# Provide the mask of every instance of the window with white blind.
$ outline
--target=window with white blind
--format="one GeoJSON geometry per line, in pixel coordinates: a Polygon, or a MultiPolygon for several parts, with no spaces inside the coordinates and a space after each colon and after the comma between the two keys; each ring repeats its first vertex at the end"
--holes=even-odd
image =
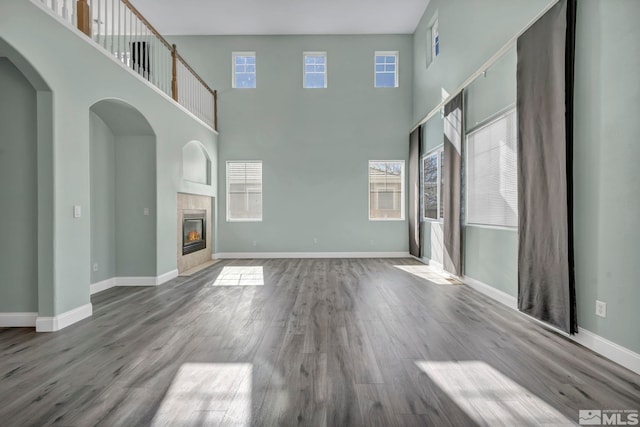
{"type": "Polygon", "coordinates": [[[227,221],[262,221],[262,161],[227,161],[226,165],[227,169],[227,221]]]}
{"type": "Polygon", "coordinates": [[[424,156],[422,160],[422,191],[423,219],[438,220],[442,220],[444,216],[443,192],[444,184],[444,151],[442,147],[424,156]]]}
{"type": "Polygon", "coordinates": [[[473,224],[512,227],[516,227],[518,222],[517,191],[517,126],[516,111],[513,110],[477,130],[470,133],[467,137],[466,157],[467,171],[467,223],[473,224]]]}
{"type": "Polygon", "coordinates": [[[404,200],[404,161],[369,161],[369,220],[404,220],[405,211],[404,200]]]}

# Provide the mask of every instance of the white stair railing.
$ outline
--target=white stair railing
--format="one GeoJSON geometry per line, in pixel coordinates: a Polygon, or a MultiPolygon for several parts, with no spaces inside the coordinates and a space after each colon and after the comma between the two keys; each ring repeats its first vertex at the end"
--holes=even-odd
{"type": "Polygon", "coordinates": [[[99,45],[128,67],[175,100],[197,117],[213,128],[217,130],[217,95],[176,51],[175,45],[171,45],[167,41],[128,0],[31,0],[44,5],[69,25],[77,28],[89,36],[99,45]],[[78,13],[88,7],[89,14],[78,13]]]}

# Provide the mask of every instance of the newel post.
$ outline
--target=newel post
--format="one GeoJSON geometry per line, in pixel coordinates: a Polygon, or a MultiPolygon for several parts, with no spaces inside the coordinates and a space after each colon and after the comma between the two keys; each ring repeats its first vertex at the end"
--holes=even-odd
{"type": "Polygon", "coordinates": [[[213,93],[213,103],[214,109],[213,113],[214,115],[213,119],[214,125],[214,130],[218,131],[218,125],[217,106],[217,90],[214,90],[213,93]]]}
{"type": "Polygon", "coordinates": [[[172,46],[172,81],[171,85],[172,93],[172,98],[178,103],[178,91],[177,68],[177,48],[175,43],[172,46]]]}
{"type": "Polygon", "coordinates": [[[88,36],[91,37],[91,18],[90,7],[87,0],[77,0],[77,28],[88,36]]]}

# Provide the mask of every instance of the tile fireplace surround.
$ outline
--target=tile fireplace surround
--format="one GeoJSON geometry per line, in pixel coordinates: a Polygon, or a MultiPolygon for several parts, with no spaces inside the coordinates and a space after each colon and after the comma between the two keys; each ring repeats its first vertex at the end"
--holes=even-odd
{"type": "Polygon", "coordinates": [[[212,226],[212,198],[207,196],[193,195],[192,194],[178,193],[177,198],[177,246],[176,250],[178,271],[182,273],[207,262],[212,260],[212,235],[213,231],[212,226]],[[185,211],[189,212],[191,210],[206,210],[206,248],[202,250],[184,255],[182,254],[183,250],[182,244],[183,234],[183,220],[185,211]]]}

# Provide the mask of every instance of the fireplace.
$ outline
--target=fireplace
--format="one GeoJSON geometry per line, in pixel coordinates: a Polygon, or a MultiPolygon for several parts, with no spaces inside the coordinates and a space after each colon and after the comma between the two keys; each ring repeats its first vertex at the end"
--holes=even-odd
{"type": "Polygon", "coordinates": [[[183,219],[183,235],[182,254],[184,255],[199,251],[206,248],[206,211],[190,211],[189,213],[185,212],[183,219]]]}

